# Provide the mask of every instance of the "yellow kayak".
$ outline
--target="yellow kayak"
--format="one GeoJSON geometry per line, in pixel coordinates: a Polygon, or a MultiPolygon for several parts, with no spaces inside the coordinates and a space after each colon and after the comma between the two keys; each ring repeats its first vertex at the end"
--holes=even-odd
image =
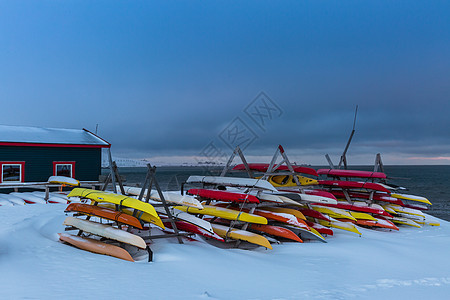
{"type": "Polygon", "coordinates": [[[373,216],[367,213],[358,212],[352,211],[348,211],[351,216],[358,220],[365,220],[378,221],[373,216]]]}
{"type": "Polygon", "coordinates": [[[391,222],[399,224],[406,225],[418,228],[421,228],[421,226],[412,220],[405,218],[399,217],[395,217],[389,220],[391,221],[391,222]]]}
{"type": "Polygon", "coordinates": [[[153,206],[151,204],[140,201],[140,200],[122,195],[107,192],[89,189],[81,188],[74,188],[68,195],[68,197],[80,197],[89,199],[96,202],[107,202],[139,210],[149,215],[149,219],[151,219],[153,224],[161,227],[165,227],[164,226],[153,206]]]}
{"type": "Polygon", "coordinates": [[[397,198],[400,199],[413,201],[425,203],[431,205],[433,204],[427,199],[427,198],[419,196],[413,195],[403,194],[391,193],[391,197],[397,198]]]}
{"type": "Polygon", "coordinates": [[[440,226],[440,223],[435,221],[419,220],[414,220],[414,222],[420,225],[438,226],[440,226]]]}
{"type": "Polygon", "coordinates": [[[328,227],[335,228],[339,229],[344,230],[355,233],[361,236],[362,235],[358,230],[352,223],[346,222],[341,222],[336,220],[328,221],[317,219],[316,223],[317,222],[322,225],[328,227]]]}
{"type": "Polygon", "coordinates": [[[342,219],[349,219],[356,222],[356,218],[346,211],[338,208],[321,206],[317,205],[311,205],[312,209],[327,215],[333,218],[342,219]]]}
{"type": "Polygon", "coordinates": [[[410,208],[404,207],[398,205],[392,204],[388,204],[383,207],[387,207],[393,210],[397,213],[401,213],[409,215],[417,216],[423,218],[425,218],[425,216],[422,211],[410,208]]]}
{"type": "MultiPolygon", "coordinates": [[[[155,225],[163,229],[165,229],[165,227],[163,223],[159,217],[157,218],[145,212],[141,212],[136,215],[137,218],[145,222],[154,224],[155,225]]],[[[122,212],[128,215],[133,215],[134,211],[133,209],[126,208],[122,208],[121,211],[122,212]]],[[[103,203],[105,204],[100,204],[99,206],[108,208],[113,209],[115,209],[115,205],[107,203],[103,203]]]]}
{"type": "Polygon", "coordinates": [[[175,206],[176,209],[193,214],[199,214],[212,216],[230,220],[234,220],[252,223],[259,224],[268,224],[267,219],[264,217],[248,213],[220,207],[207,205],[203,205],[203,209],[196,208],[184,206],[175,206]]]}
{"type": "Polygon", "coordinates": [[[264,237],[260,235],[250,232],[244,230],[234,229],[229,230],[229,227],[221,225],[215,224],[211,224],[213,228],[214,232],[223,238],[231,238],[237,240],[241,240],[258,245],[262,246],[269,249],[272,249],[270,242],[264,237]]]}
{"type": "Polygon", "coordinates": [[[322,239],[325,240],[324,238],[315,228],[311,227],[310,226],[310,230],[313,234],[322,239]]]}
{"type": "MultiPolygon", "coordinates": [[[[275,187],[293,187],[298,185],[295,181],[294,177],[291,175],[271,175],[273,176],[269,176],[268,181],[275,187]]],[[[298,180],[300,184],[300,185],[304,186],[309,185],[317,185],[319,181],[303,176],[297,175],[298,180]]]]}
{"type": "Polygon", "coordinates": [[[387,205],[382,205],[383,209],[390,214],[396,214],[396,211],[392,208],[387,205]]]}
{"type": "Polygon", "coordinates": [[[285,213],[293,215],[299,219],[306,220],[306,217],[299,211],[295,209],[282,207],[262,207],[261,209],[270,211],[275,212],[281,213],[285,213]]]}

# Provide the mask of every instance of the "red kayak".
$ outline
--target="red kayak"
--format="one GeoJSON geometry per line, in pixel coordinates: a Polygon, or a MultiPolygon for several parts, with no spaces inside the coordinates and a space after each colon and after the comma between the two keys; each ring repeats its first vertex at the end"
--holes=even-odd
{"type": "Polygon", "coordinates": [[[331,169],[320,169],[316,172],[320,175],[325,175],[333,177],[345,177],[366,178],[370,178],[385,179],[387,178],[385,173],[379,172],[362,171],[356,170],[331,169]]]}
{"type": "MultiPolygon", "coordinates": [[[[214,234],[204,229],[190,223],[189,223],[182,221],[175,221],[178,230],[184,231],[186,232],[190,232],[202,235],[206,237],[216,239],[216,240],[224,242],[223,238],[222,238],[215,233],[214,234]]],[[[168,227],[168,228],[172,228],[170,221],[165,221],[164,219],[164,225],[168,227]]]]}
{"type": "Polygon", "coordinates": [[[320,196],[337,200],[335,196],[331,193],[326,191],[313,189],[310,190],[306,189],[304,190],[305,194],[312,195],[320,196]]]}
{"type": "Polygon", "coordinates": [[[418,204],[408,204],[410,203],[406,204],[405,203],[404,207],[410,208],[418,210],[428,210],[429,208],[427,206],[418,204]]]}
{"type": "MultiPolygon", "coordinates": [[[[315,169],[310,168],[302,166],[293,166],[293,168],[294,172],[298,173],[307,174],[315,176],[319,176],[318,175],[315,169]]],[[[251,170],[256,171],[263,172],[267,172],[267,170],[269,166],[269,164],[263,163],[249,163],[248,165],[251,170]]],[[[277,167],[276,171],[289,171],[289,170],[288,166],[284,165],[277,167]]],[[[245,168],[244,164],[238,164],[232,169],[235,170],[245,170],[245,168]]]]}
{"type": "Polygon", "coordinates": [[[382,209],[376,208],[377,207],[355,205],[343,202],[339,202],[338,204],[315,203],[313,204],[316,205],[331,207],[348,210],[352,210],[358,212],[370,213],[378,215],[382,215],[388,217],[392,217],[389,213],[382,209]]]}
{"type": "Polygon", "coordinates": [[[331,221],[331,219],[330,217],[315,210],[306,208],[297,208],[299,211],[303,213],[303,215],[317,219],[320,219],[326,221],[331,221]]]}
{"type": "MultiPolygon", "coordinates": [[[[403,202],[400,199],[388,196],[384,194],[374,193],[373,198],[373,200],[378,201],[388,202],[394,204],[400,205],[401,206],[405,206],[403,202]]],[[[369,199],[370,194],[366,193],[358,192],[349,192],[349,194],[350,198],[369,199]]],[[[344,195],[343,191],[337,190],[332,190],[331,193],[337,197],[344,199],[345,199],[345,195],[344,195]]]]}
{"type": "Polygon", "coordinates": [[[383,192],[390,194],[390,191],[381,185],[376,183],[366,182],[345,181],[333,180],[318,180],[319,184],[321,185],[333,187],[345,188],[352,189],[357,188],[361,188],[373,190],[383,192]]]}
{"type": "MultiPolygon", "coordinates": [[[[308,195],[320,196],[322,197],[329,198],[335,200],[337,200],[335,196],[331,193],[327,191],[316,189],[304,189],[303,192],[308,195]]],[[[285,192],[296,193],[301,194],[302,192],[298,190],[292,189],[281,189],[283,188],[277,190],[281,192],[285,192]]]]}
{"type": "Polygon", "coordinates": [[[277,226],[269,225],[255,224],[251,224],[249,228],[250,230],[254,230],[266,233],[270,235],[271,235],[288,239],[303,243],[303,240],[290,230],[286,228],[277,226]]]}
{"type": "Polygon", "coordinates": [[[264,217],[269,220],[276,221],[292,225],[303,228],[307,230],[310,230],[305,221],[301,219],[299,219],[295,216],[291,214],[274,212],[266,210],[256,209],[253,214],[259,215],[264,217]]]}
{"type": "Polygon", "coordinates": [[[243,193],[237,193],[225,191],[218,190],[200,189],[189,189],[187,193],[193,195],[199,196],[203,198],[216,200],[220,201],[235,202],[260,203],[259,199],[256,196],[243,193]]]}
{"type": "Polygon", "coordinates": [[[334,232],[329,228],[316,223],[310,221],[306,221],[308,226],[315,229],[315,230],[321,234],[332,235],[333,235],[334,232]]]}

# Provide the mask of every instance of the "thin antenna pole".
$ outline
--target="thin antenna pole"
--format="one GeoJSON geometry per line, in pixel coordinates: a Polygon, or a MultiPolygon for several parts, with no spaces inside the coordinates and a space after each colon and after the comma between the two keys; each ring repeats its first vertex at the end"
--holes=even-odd
{"type": "Polygon", "coordinates": [[[98,124],[99,126],[98,122],[96,125],[95,133],[97,136],[98,130],[98,124]]]}
{"type": "Polygon", "coordinates": [[[342,165],[343,163],[344,165],[344,169],[347,169],[347,163],[346,154],[352,140],[353,136],[355,132],[356,120],[357,115],[358,105],[356,105],[355,112],[354,120],[353,124],[353,128],[349,138],[342,155],[340,161],[338,165],[338,169],[340,169],[342,165]]]}
{"type": "Polygon", "coordinates": [[[354,118],[353,126],[353,130],[355,130],[356,121],[358,108],[358,105],[356,105],[355,113],[354,118]]]}

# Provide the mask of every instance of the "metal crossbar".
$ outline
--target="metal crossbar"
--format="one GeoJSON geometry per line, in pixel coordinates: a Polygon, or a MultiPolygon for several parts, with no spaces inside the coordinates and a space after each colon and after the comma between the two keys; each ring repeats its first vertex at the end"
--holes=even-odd
{"type": "Polygon", "coordinates": [[[177,227],[173,216],[170,211],[167,203],[156,178],[156,167],[149,164],[147,164],[148,170],[138,199],[142,201],[145,191],[148,190],[145,196],[145,200],[144,202],[148,203],[150,198],[150,194],[153,186],[154,185],[157,191],[165,211],[173,230],[176,234],[170,234],[159,236],[151,236],[149,230],[149,239],[157,238],[172,237],[176,236],[180,244],[183,244],[182,238],[185,234],[180,233],[177,227]]]}

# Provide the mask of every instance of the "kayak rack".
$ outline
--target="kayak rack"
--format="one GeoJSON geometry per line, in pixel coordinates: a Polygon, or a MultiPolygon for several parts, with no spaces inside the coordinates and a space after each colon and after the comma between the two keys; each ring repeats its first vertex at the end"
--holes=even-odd
{"type": "MultiPolygon", "coordinates": [[[[358,109],[358,105],[356,105],[354,117],[352,130],[346,145],[342,154],[340,158],[339,165],[338,163],[337,169],[341,169],[342,165],[344,169],[347,169],[347,159],[346,155],[354,134],[356,130],[355,129],[356,125],[357,113],[358,109]]],[[[332,162],[328,154],[325,155],[325,156],[329,164],[331,169],[335,169],[335,167],[332,162]]]]}
{"type": "MultiPolygon", "coordinates": [[[[301,191],[301,185],[297,177],[292,164],[289,159],[285,152],[284,148],[279,144],[266,171],[261,179],[266,180],[269,176],[274,175],[292,175],[295,182],[301,191]],[[284,172],[275,172],[278,168],[285,164],[288,169],[284,172]],[[277,164],[277,160],[280,155],[283,159],[277,164]]],[[[240,155],[239,156],[242,162],[249,177],[250,178],[254,178],[254,175],[242,151],[238,145],[236,147],[227,162],[227,163],[219,176],[223,177],[227,174],[236,155],[240,155]]]]}
{"type": "Polygon", "coordinates": [[[110,182],[112,184],[112,188],[114,193],[117,193],[117,187],[116,182],[118,183],[120,190],[121,194],[125,196],[125,191],[123,185],[122,179],[120,175],[119,174],[117,165],[115,161],[111,161],[109,166],[110,170],[110,171],[107,176],[101,189],[103,191],[105,191],[110,182]]]}
{"type": "Polygon", "coordinates": [[[238,154],[250,178],[254,178],[253,172],[252,172],[242,151],[239,146],[236,146],[236,147],[228,160],[225,166],[220,175],[220,177],[224,177],[230,169],[232,163],[236,155],[237,154],[238,154]]]}
{"type": "MultiPolygon", "coordinates": [[[[304,193],[303,188],[298,177],[295,175],[299,174],[294,170],[297,165],[293,165],[290,161],[284,149],[280,144],[278,146],[266,170],[261,170],[265,174],[258,180],[267,180],[269,176],[276,175],[291,175],[296,185],[291,188],[298,189],[299,193],[304,193]]],[[[238,156],[242,162],[245,170],[250,178],[255,178],[252,170],[241,150],[239,146],[237,146],[229,158],[220,175],[223,178],[230,171],[232,163],[236,156],[238,156]]],[[[242,240],[229,240],[229,234],[234,228],[243,230],[247,230],[250,225],[249,223],[238,221],[240,220],[232,220],[229,224],[229,228],[224,238],[226,243],[234,243],[234,247],[238,247],[242,244],[242,240]]],[[[258,205],[252,205],[247,202],[239,203],[239,211],[243,211],[244,208],[248,209],[248,213],[254,213],[258,205]]],[[[260,189],[253,187],[248,187],[246,193],[253,189],[257,189],[256,198],[261,191],[260,189]]],[[[311,208],[309,203],[305,203],[309,209],[311,208]]],[[[209,222],[214,223],[216,218],[214,218],[209,222]]],[[[210,200],[205,199],[207,204],[209,204],[210,200]]]]}
{"type": "MultiPolygon", "coordinates": [[[[303,189],[294,169],[292,164],[289,159],[282,145],[278,145],[278,146],[264,175],[260,178],[265,180],[272,175],[291,175],[295,182],[297,186],[296,187],[300,193],[303,193],[303,189]],[[283,165],[287,165],[288,170],[281,172],[276,170],[283,165]],[[279,156],[281,156],[281,161],[277,163],[279,156]]],[[[254,178],[253,172],[251,170],[239,146],[236,147],[231,155],[220,176],[225,176],[230,169],[230,167],[236,155],[239,155],[247,173],[250,178],[254,178]]],[[[230,223],[230,227],[229,232],[232,228],[240,223],[239,221],[233,221],[230,223]]],[[[247,223],[242,226],[241,230],[246,230],[250,224],[247,223]]],[[[256,206],[252,206],[249,213],[254,213],[256,206]]],[[[245,203],[239,205],[240,211],[244,207],[245,203]]],[[[236,248],[240,245],[241,241],[236,241],[236,248]]],[[[305,203],[310,210],[311,206],[309,203],[305,203]]],[[[332,163],[327,154],[326,156],[332,166],[332,163]]],[[[353,130],[352,135],[353,137],[354,132],[353,130]]],[[[343,162],[346,162],[345,158],[343,162]]],[[[356,121],[356,114],[355,119],[356,121]]]]}
{"type": "Polygon", "coordinates": [[[151,192],[153,185],[157,191],[159,196],[162,203],[152,205],[155,207],[162,207],[164,208],[169,221],[172,227],[172,229],[175,233],[171,234],[151,235],[151,230],[149,230],[149,236],[144,238],[144,240],[151,240],[155,239],[176,237],[179,243],[179,244],[183,244],[182,236],[186,236],[184,237],[191,235],[187,233],[180,233],[176,225],[175,220],[169,209],[169,206],[165,199],[158,182],[156,176],[156,166],[151,166],[151,164],[147,164],[147,173],[142,186],[138,199],[147,203],[149,202],[151,192]],[[144,194],[147,189],[144,201],[144,194]]]}
{"type": "MultiPolygon", "coordinates": [[[[162,203],[160,204],[151,204],[155,207],[164,207],[166,214],[175,234],[152,235],[149,227],[149,236],[142,238],[146,241],[163,238],[177,237],[179,243],[183,244],[182,237],[191,235],[188,233],[180,233],[175,223],[174,218],[170,212],[169,205],[166,201],[156,178],[156,167],[149,164],[147,164],[147,173],[142,186],[138,200],[149,203],[150,193],[153,185],[157,191],[162,203]],[[146,189],[148,191],[144,201],[144,194],[146,189]]],[[[109,151],[109,167],[110,171],[106,178],[101,190],[104,192],[111,182],[114,193],[118,193],[117,188],[117,184],[119,187],[121,195],[126,195],[116,162],[112,160],[111,154],[109,151]]],[[[149,257],[148,262],[153,261],[153,253],[148,244],[146,250],[148,253],[149,257]]],[[[133,211],[133,216],[139,218],[137,209],[133,211]]],[[[119,205],[116,205],[116,210],[120,208],[119,205]]],[[[128,231],[131,231],[132,227],[128,227],[128,231]]],[[[81,229],[78,234],[79,235],[83,234],[82,233],[81,229]]],[[[96,201],[93,205],[97,205],[96,201]]]]}

